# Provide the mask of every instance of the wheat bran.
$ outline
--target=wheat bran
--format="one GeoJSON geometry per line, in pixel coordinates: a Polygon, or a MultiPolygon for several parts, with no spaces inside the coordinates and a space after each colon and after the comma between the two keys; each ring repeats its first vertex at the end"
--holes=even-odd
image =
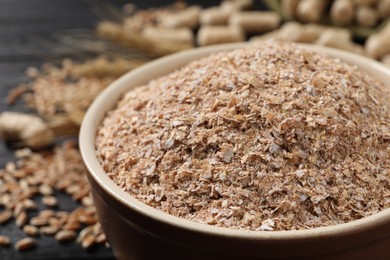
{"type": "Polygon", "coordinates": [[[262,230],[298,230],[345,223],[371,215],[389,207],[390,203],[390,145],[389,90],[375,80],[356,68],[322,54],[300,48],[292,44],[271,42],[225,53],[219,53],[193,62],[165,76],[152,81],[125,94],[115,109],[107,114],[97,132],[96,143],[97,155],[105,171],[119,186],[141,201],[153,207],[179,217],[206,224],[237,229],[262,230]]]}

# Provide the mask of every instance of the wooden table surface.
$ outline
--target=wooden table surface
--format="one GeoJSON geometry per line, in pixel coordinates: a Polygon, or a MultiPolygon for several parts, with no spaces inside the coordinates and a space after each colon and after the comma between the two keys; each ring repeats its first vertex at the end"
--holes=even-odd
{"type": "MultiPolygon", "coordinates": [[[[21,111],[26,111],[25,107],[20,103],[10,107],[5,104],[4,100],[9,90],[27,79],[24,75],[25,69],[29,66],[39,66],[44,62],[57,62],[66,57],[78,56],[80,50],[69,48],[65,48],[58,43],[58,33],[79,28],[84,28],[92,30],[99,20],[114,18],[109,12],[105,11],[104,7],[120,6],[127,1],[123,0],[105,1],[71,0],[0,0],[0,113],[6,110],[21,111]]],[[[11,246],[7,248],[0,248],[0,260],[37,259],[114,259],[111,250],[103,246],[98,246],[88,253],[77,243],[60,244],[51,237],[41,235],[38,239],[38,246],[33,250],[20,253],[11,246]]],[[[24,237],[24,233],[11,222],[0,226],[0,234],[10,236],[13,242],[24,237]]],[[[0,167],[3,167],[6,162],[14,159],[12,150],[0,140],[0,167]]],[[[56,194],[60,201],[60,209],[70,211],[78,206],[66,194],[56,194]]],[[[150,6],[152,1],[142,1],[141,6],[150,6]]]]}

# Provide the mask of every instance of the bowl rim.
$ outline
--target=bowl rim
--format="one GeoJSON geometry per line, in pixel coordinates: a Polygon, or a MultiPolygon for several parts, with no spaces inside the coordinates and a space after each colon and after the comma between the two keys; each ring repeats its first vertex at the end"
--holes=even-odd
{"type": "MultiPolygon", "coordinates": [[[[97,184],[107,193],[126,206],[142,215],[155,220],[175,227],[193,232],[198,232],[216,236],[220,236],[240,239],[251,240],[285,241],[295,239],[311,239],[321,237],[335,237],[343,235],[361,232],[383,225],[390,222],[390,207],[384,210],[364,218],[346,223],[339,224],[302,230],[260,231],[233,229],[225,227],[220,227],[203,224],[174,216],[154,208],[140,201],[123,190],[118,186],[108,176],[104,171],[97,158],[95,151],[94,141],[97,127],[100,123],[107,111],[112,109],[121,95],[130,89],[128,82],[147,71],[152,71],[165,65],[180,59],[187,60],[187,63],[191,62],[195,56],[199,58],[215,52],[232,50],[245,47],[251,44],[247,42],[239,43],[221,44],[182,51],[154,60],[131,71],[122,76],[110,84],[94,101],[86,113],[80,129],[79,140],[80,151],[84,162],[90,175],[97,184]],[[108,97],[113,97],[114,102],[107,102],[108,97]],[[100,117],[96,118],[100,113],[100,117]]],[[[380,63],[374,60],[355,54],[344,51],[326,47],[307,44],[302,44],[294,43],[298,46],[312,50],[323,52],[330,56],[345,60],[351,64],[365,67],[365,70],[375,70],[385,78],[390,79],[390,70],[380,63]]],[[[149,77],[143,82],[148,82],[155,77],[149,77]]],[[[174,66],[178,68],[184,65],[174,66]]]]}

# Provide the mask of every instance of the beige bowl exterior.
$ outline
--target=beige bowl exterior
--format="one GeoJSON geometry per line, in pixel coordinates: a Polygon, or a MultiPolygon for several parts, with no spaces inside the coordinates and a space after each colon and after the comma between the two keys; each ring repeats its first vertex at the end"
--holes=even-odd
{"type": "MultiPolygon", "coordinates": [[[[83,121],[80,133],[80,147],[83,158],[89,172],[88,178],[92,187],[92,193],[99,218],[115,256],[119,259],[255,259],[263,258],[316,259],[390,259],[390,208],[372,216],[345,224],[298,231],[251,231],[235,230],[205,225],[178,218],[155,209],[137,200],[121,189],[106,175],[99,163],[95,154],[94,141],[97,128],[107,111],[113,109],[122,94],[159,76],[164,75],[196,59],[218,51],[230,50],[246,46],[246,43],[220,45],[196,49],[182,52],[158,59],[128,73],[110,85],[94,102],[89,109],[83,121]]],[[[390,85],[390,71],[378,62],[356,55],[342,51],[333,49],[307,45],[300,45],[306,48],[319,50],[348,63],[353,64],[382,81],[390,85]]]]}

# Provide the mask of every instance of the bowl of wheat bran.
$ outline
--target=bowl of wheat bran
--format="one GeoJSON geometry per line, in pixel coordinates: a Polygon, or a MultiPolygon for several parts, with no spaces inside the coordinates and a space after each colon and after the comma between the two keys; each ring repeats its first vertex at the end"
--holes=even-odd
{"type": "Polygon", "coordinates": [[[80,149],[89,172],[88,176],[99,218],[115,256],[120,259],[254,259],[258,258],[343,259],[386,258],[390,253],[390,102],[390,71],[375,61],[343,51],[308,45],[272,42],[253,45],[243,43],[213,46],[186,51],[158,59],[128,73],[110,85],[94,102],[86,114],[80,133],[80,149]]]}

